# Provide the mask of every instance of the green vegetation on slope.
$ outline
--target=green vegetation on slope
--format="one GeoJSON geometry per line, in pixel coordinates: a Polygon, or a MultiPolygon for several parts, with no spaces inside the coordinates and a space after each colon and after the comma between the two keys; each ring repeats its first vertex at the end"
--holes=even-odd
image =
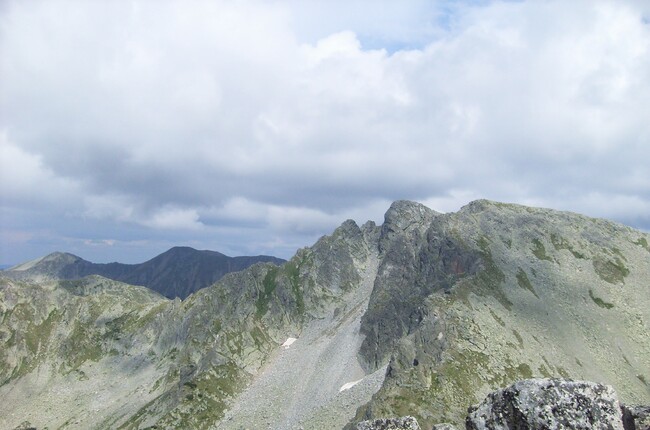
{"type": "Polygon", "coordinates": [[[532,250],[533,254],[540,260],[553,261],[551,257],[546,254],[546,250],[544,244],[538,239],[536,238],[532,240],[534,247],[532,250]]]}
{"type": "Polygon", "coordinates": [[[598,297],[594,296],[593,292],[590,288],[589,291],[589,295],[595,304],[602,308],[606,309],[610,309],[614,307],[615,306],[611,303],[607,303],[602,299],[598,297]]]}

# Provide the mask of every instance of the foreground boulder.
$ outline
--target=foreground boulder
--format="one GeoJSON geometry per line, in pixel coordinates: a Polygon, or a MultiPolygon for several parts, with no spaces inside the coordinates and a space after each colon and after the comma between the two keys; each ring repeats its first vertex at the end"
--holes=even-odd
{"type": "Polygon", "coordinates": [[[357,430],[419,430],[421,429],[416,419],[410,416],[404,416],[406,417],[392,418],[386,418],[360,422],[357,426],[357,430]]]}
{"type": "Polygon", "coordinates": [[[499,430],[516,429],[520,430],[547,429],[584,429],[623,430],[622,414],[618,399],[613,389],[608,386],[590,382],[549,379],[531,379],[518,382],[506,388],[493,392],[480,404],[469,408],[465,426],[469,430],[499,430]]]}

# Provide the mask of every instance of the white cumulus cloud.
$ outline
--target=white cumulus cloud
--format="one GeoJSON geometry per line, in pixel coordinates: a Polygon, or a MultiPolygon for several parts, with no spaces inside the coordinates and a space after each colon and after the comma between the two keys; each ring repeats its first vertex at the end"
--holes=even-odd
{"type": "Polygon", "coordinates": [[[610,217],[643,228],[650,228],[647,206],[650,201],[650,130],[646,113],[650,108],[650,7],[643,1],[391,2],[204,1],[9,1],[0,5],[0,162],[3,235],[23,238],[31,247],[2,252],[0,258],[15,263],[56,246],[56,238],[97,240],[89,253],[99,253],[97,244],[109,237],[114,252],[124,244],[142,244],[142,259],[175,241],[232,253],[275,253],[287,257],[297,248],[332,230],[347,217],[379,220],[390,201],[403,198],[424,201],[437,210],[454,210],[476,197],[542,205],[610,217]]]}

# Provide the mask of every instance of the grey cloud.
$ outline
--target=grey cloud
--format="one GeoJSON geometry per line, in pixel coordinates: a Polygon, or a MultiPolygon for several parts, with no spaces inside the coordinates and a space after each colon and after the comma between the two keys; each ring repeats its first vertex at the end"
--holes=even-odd
{"type": "Polygon", "coordinates": [[[136,243],[148,250],[176,239],[223,251],[284,253],[307,243],[349,217],[381,219],[379,205],[403,197],[456,209],[464,198],[482,197],[542,205],[611,217],[642,227],[648,225],[650,136],[646,115],[650,93],[650,27],[642,21],[648,9],[640,2],[483,2],[390,4],[390,13],[361,0],[345,6],[348,18],[340,22],[342,4],[323,2],[311,10],[302,2],[167,2],[7,2],[0,10],[1,133],[3,182],[0,188],[5,221],[4,242],[18,249],[30,242],[19,232],[61,238],[103,256],[121,247],[133,257],[136,243]],[[30,213],[29,223],[16,220],[21,209],[30,213]]]}

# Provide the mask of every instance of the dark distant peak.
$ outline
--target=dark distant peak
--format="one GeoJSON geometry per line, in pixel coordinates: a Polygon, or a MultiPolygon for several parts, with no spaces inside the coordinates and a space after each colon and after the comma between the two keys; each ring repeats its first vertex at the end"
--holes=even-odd
{"type": "Polygon", "coordinates": [[[222,259],[227,257],[220,253],[212,251],[205,251],[197,250],[191,247],[185,246],[175,246],[145,262],[138,265],[142,268],[146,267],[163,265],[174,264],[192,264],[198,261],[202,261],[206,259],[222,259]]]}
{"type": "Polygon", "coordinates": [[[176,246],[171,248],[167,251],[160,255],[168,255],[181,256],[203,254],[215,255],[222,256],[226,256],[223,254],[215,251],[203,250],[198,250],[188,246],[176,246]]]}
{"type": "Polygon", "coordinates": [[[276,265],[280,265],[286,262],[287,260],[280,258],[272,256],[266,255],[259,255],[255,256],[246,256],[228,257],[231,261],[236,262],[245,262],[245,264],[253,264],[254,262],[267,263],[271,263],[276,265]]]}
{"type": "Polygon", "coordinates": [[[398,200],[393,203],[385,214],[384,219],[384,224],[394,230],[404,231],[415,225],[428,225],[439,213],[419,203],[405,200],[398,200]]]}
{"type": "Polygon", "coordinates": [[[281,258],[277,257],[268,255],[256,255],[258,256],[244,257],[233,257],[236,258],[250,258],[257,259],[264,262],[271,262],[279,264],[285,263],[288,260],[281,258]]]}
{"type": "Polygon", "coordinates": [[[172,253],[176,254],[187,253],[194,253],[198,252],[197,250],[191,247],[185,246],[175,246],[163,253],[172,253]]]}

